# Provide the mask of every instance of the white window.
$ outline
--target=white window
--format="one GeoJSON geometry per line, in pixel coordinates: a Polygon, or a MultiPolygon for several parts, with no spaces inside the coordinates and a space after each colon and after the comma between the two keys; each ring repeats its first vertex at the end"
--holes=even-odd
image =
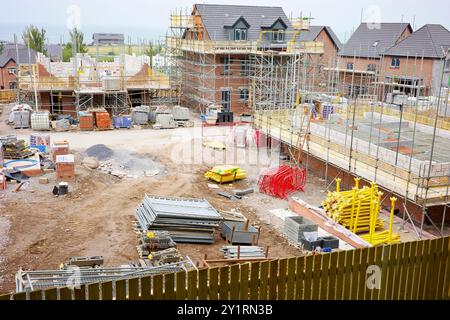
{"type": "Polygon", "coordinates": [[[229,74],[230,72],[230,57],[228,56],[226,56],[221,58],[221,63],[223,66],[223,74],[229,74]]]}
{"type": "Polygon", "coordinates": [[[445,68],[446,70],[450,70],[450,60],[447,60],[445,63],[445,68]]]}
{"type": "Polygon", "coordinates": [[[354,64],[352,63],[347,63],[347,70],[353,70],[354,68],[354,64]]]}
{"type": "Polygon", "coordinates": [[[8,68],[8,74],[12,75],[15,74],[16,74],[16,68],[8,68]]]}
{"type": "Polygon", "coordinates": [[[9,89],[13,90],[17,89],[17,82],[9,82],[9,89]]]}
{"type": "Polygon", "coordinates": [[[391,65],[392,68],[399,68],[400,66],[400,58],[392,58],[391,65]]]}
{"type": "Polygon", "coordinates": [[[246,41],[247,39],[247,29],[234,29],[234,37],[235,41],[246,41]]]}
{"type": "Polygon", "coordinates": [[[376,65],[374,64],[369,64],[367,68],[367,71],[371,72],[375,72],[376,70],[376,65]]]}
{"type": "Polygon", "coordinates": [[[274,30],[272,35],[274,43],[275,42],[283,42],[285,39],[285,34],[284,30],[274,30]]]}

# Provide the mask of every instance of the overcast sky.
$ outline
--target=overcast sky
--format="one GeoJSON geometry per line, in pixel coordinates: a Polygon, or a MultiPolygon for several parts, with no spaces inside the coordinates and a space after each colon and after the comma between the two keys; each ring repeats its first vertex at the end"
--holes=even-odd
{"type": "MultiPolygon", "coordinates": [[[[195,2],[191,0],[64,0],[15,0],[1,2],[2,11],[9,14],[3,14],[0,20],[0,39],[10,39],[14,32],[20,33],[24,25],[30,24],[45,27],[51,41],[59,41],[61,35],[67,37],[67,24],[72,22],[81,23],[81,29],[90,37],[92,32],[122,32],[135,39],[140,38],[153,39],[164,35],[169,23],[169,15],[171,10],[178,9],[190,9],[195,2]]],[[[390,22],[407,22],[414,23],[416,29],[426,23],[434,23],[441,24],[450,30],[450,0],[411,0],[407,1],[401,0],[302,0],[244,0],[236,1],[206,0],[198,3],[215,3],[282,6],[287,15],[299,16],[301,12],[305,16],[311,15],[314,19],[314,24],[331,26],[344,42],[361,21],[361,13],[364,9],[363,20],[371,22],[375,21],[390,22]]]]}

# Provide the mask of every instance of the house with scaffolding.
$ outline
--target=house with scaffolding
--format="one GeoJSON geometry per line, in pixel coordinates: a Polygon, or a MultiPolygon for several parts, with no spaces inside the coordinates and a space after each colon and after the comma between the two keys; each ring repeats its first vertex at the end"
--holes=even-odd
{"type": "Polygon", "coordinates": [[[124,54],[113,57],[113,61],[100,61],[86,54],[77,54],[68,62],[55,62],[39,52],[36,57],[36,63],[22,64],[19,69],[19,101],[33,106],[38,110],[47,110],[52,114],[67,114],[77,117],[78,112],[90,109],[103,108],[112,114],[128,114],[131,107],[139,105],[158,105],[170,103],[172,94],[168,76],[150,69],[150,56],[133,56],[124,54]]]}
{"type": "Polygon", "coordinates": [[[256,89],[253,79],[258,74],[257,67],[265,58],[276,62],[271,65],[282,64],[282,60],[290,59],[301,51],[319,54],[323,54],[323,42],[303,41],[299,38],[302,32],[309,29],[309,19],[289,19],[281,7],[226,5],[195,4],[191,12],[186,14],[178,13],[172,13],[170,35],[167,40],[167,47],[173,52],[169,55],[177,58],[176,66],[178,70],[172,73],[178,77],[172,83],[176,82],[179,89],[181,104],[201,112],[211,105],[221,106],[223,110],[233,112],[238,115],[252,112],[252,94],[256,89]]]}

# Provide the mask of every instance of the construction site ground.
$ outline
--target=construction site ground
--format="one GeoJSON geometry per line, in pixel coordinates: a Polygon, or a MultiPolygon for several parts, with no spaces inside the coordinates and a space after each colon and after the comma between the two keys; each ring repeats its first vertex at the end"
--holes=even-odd
{"type": "MultiPolygon", "coordinates": [[[[268,163],[254,163],[247,161],[241,165],[248,173],[248,179],[229,185],[222,185],[214,188],[203,176],[206,170],[214,164],[220,164],[225,152],[204,147],[200,127],[169,130],[136,129],[93,132],[70,132],[50,133],[52,141],[68,140],[77,160],[76,179],[70,183],[68,196],[56,197],[51,192],[56,183],[55,173],[46,174],[51,183],[45,185],[39,184],[38,178],[33,178],[18,192],[14,192],[15,185],[9,184],[7,193],[0,201],[0,292],[15,291],[14,275],[21,268],[25,270],[54,269],[73,256],[103,255],[106,266],[115,266],[140,260],[136,248],[138,241],[134,226],[134,211],[146,194],[166,196],[205,198],[218,210],[242,212],[253,224],[263,227],[259,245],[270,248],[269,257],[278,258],[302,255],[302,250],[291,245],[283,236],[283,221],[269,212],[274,209],[285,209],[289,207],[288,201],[273,198],[257,192],[257,184],[260,173],[267,167],[268,163]],[[100,143],[114,150],[126,150],[158,165],[159,171],[158,175],[147,177],[142,176],[120,179],[96,170],[91,170],[81,165],[85,150],[100,143]],[[250,187],[255,188],[255,193],[238,200],[230,200],[217,195],[218,191],[230,192],[234,189],[245,189],[250,187]]],[[[226,244],[217,232],[215,245],[178,244],[182,255],[188,256],[195,262],[203,260],[205,254],[212,259],[222,259],[220,248],[226,244]]],[[[305,192],[295,195],[317,207],[325,197],[325,182],[318,177],[309,175],[305,192]]],[[[31,130],[13,130],[1,119],[0,124],[0,135],[17,134],[19,138],[28,139],[31,130]]],[[[227,143],[227,152],[238,152],[233,144],[227,143]]],[[[402,234],[402,240],[414,240],[412,234],[402,234]]],[[[222,129],[225,138],[229,135],[226,128],[218,128],[219,135],[222,129]]]]}

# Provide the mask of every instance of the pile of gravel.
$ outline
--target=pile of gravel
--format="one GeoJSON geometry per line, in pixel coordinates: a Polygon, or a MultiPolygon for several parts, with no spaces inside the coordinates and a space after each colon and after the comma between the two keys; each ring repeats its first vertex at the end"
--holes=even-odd
{"type": "Polygon", "coordinates": [[[111,159],[114,155],[114,151],[106,146],[102,144],[98,144],[91,147],[86,150],[86,153],[88,157],[90,157],[98,159],[99,161],[103,161],[111,159]]]}

